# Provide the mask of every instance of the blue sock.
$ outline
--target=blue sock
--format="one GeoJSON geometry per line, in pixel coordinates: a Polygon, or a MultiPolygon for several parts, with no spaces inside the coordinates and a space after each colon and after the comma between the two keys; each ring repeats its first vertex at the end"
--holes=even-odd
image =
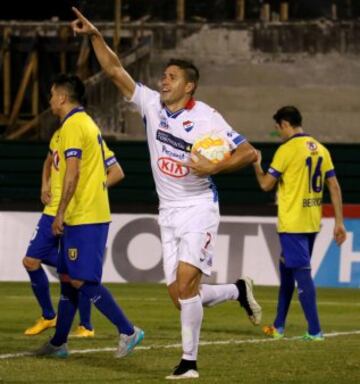
{"type": "Polygon", "coordinates": [[[290,268],[286,268],[285,264],[281,260],[280,262],[279,268],[280,272],[280,285],[278,297],[277,314],[276,318],[274,322],[274,327],[283,333],[285,326],[286,319],[290,305],[295,286],[295,282],[293,274],[293,270],[290,268]]]}
{"type": "Polygon", "coordinates": [[[89,298],[80,291],[79,292],[79,300],[78,304],[80,319],[80,325],[84,326],[86,329],[91,330],[93,329],[91,322],[91,302],[89,298]]]}
{"type": "Polygon", "coordinates": [[[29,275],[33,292],[42,310],[42,316],[46,319],[53,319],[56,315],[51,301],[50,294],[48,277],[42,267],[40,265],[40,268],[34,271],[27,271],[29,275]]]}
{"type": "Polygon", "coordinates": [[[314,283],[311,274],[311,268],[303,269],[298,269],[294,269],[294,276],[297,282],[298,288],[298,294],[301,305],[308,323],[308,333],[312,335],[318,334],[321,331],[316,302],[316,292],[314,283]]]}
{"type": "Polygon", "coordinates": [[[68,283],[61,282],[61,294],[58,307],[58,315],[56,327],[56,331],[54,337],[50,340],[51,344],[55,346],[59,346],[66,342],[71,328],[72,324],[78,305],[78,297],[79,291],[73,287],[68,283]]]}
{"type": "Polygon", "coordinates": [[[111,321],[118,329],[119,333],[121,333],[129,335],[133,334],[134,330],[133,326],[127,318],[121,309],[115,301],[111,294],[105,287],[100,284],[87,282],[79,289],[84,295],[88,296],[91,301],[101,313],[111,321]]]}

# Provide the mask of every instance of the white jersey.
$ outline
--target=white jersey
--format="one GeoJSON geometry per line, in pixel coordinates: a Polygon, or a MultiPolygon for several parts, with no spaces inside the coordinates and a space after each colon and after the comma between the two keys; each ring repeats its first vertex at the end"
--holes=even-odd
{"type": "Polygon", "coordinates": [[[191,173],[188,167],[177,162],[185,163],[190,160],[192,145],[197,138],[206,134],[216,134],[226,138],[230,145],[231,151],[247,140],[232,129],[218,112],[204,103],[191,99],[184,109],[172,113],[161,103],[159,92],[152,90],[141,84],[137,84],[133,95],[130,101],[136,105],[143,119],[145,125],[151,161],[151,165],[156,187],[160,202],[160,208],[171,207],[180,207],[196,205],[205,201],[217,201],[218,197],[215,185],[210,177],[199,177],[191,173]]]}

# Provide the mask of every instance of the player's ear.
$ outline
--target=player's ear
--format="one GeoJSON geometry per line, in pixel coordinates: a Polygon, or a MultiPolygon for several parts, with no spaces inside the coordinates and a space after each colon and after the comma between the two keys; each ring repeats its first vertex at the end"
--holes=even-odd
{"type": "Polygon", "coordinates": [[[187,94],[193,94],[195,89],[195,83],[193,82],[187,82],[185,86],[185,90],[187,94]]]}
{"type": "Polygon", "coordinates": [[[68,96],[66,92],[61,92],[59,95],[59,99],[61,103],[62,104],[63,104],[68,100],[68,96]]]}

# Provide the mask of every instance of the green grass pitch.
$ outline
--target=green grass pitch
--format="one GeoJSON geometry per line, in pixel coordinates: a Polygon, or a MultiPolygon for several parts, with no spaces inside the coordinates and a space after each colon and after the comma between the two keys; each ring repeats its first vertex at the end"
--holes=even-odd
{"type": "MultiPolygon", "coordinates": [[[[181,357],[179,315],[168,298],[165,286],[160,284],[106,284],[134,323],[145,330],[145,338],[142,345],[129,356],[123,359],[114,359],[112,349],[116,348],[117,336],[115,328],[94,308],[92,315],[97,337],[90,339],[69,339],[71,356],[64,360],[31,357],[21,355],[37,348],[53,334],[53,330],[49,330],[38,336],[28,337],[23,335],[24,329],[32,324],[40,314],[28,283],[0,283],[0,383],[165,383],[164,377],[170,373],[181,357]]],[[[318,303],[323,331],[327,336],[324,342],[305,342],[296,338],[306,331],[305,320],[295,295],[288,319],[287,338],[283,340],[269,340],[262,335],[261,328],[252,326],[237,302],[222,304],[212,308],[205,309],[198,363],[200,377],[196,382],[209,384],[214,383],[302,383],[306,384],[323,383],[330,384],[349,383],[360,383],[360,291],[355,289],[318,289],[318,303]]],[[[255,287],[256,296],[263,309],[263,324],[271,324],[275,313],[277,288],[271,287],[255,287]]],[[[54,303],[58,296],[58,284],[52,284],[54,303]]]]}

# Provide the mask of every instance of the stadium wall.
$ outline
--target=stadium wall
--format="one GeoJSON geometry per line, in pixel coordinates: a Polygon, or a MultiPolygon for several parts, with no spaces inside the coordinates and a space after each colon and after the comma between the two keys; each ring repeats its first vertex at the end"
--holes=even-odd
{"type": "MultiPolygon", "coordinates": [[[[113,215],[104,268],[104,281],[113,282],[138,281],[163,281],[159,232],[156,221],[157,200],[149,164],[147,145],[143,142],[115,142],[109,144],[125,170],[126,178],[122,184],[112,189],[110,193],[113,215]]],[[[264,193],[259,190],[250,167],[238,173],[217,176],[214,180],[218,186],[223,216],[220,228],[217,249],[218,256],[214,262],[214,273],[209,279],[215,282],[232,282],[241,274],[250,274],[258,285],[278,285],[277,265],[279,245],[276,233],[276,207],[274,203],[274,194],[264,193]]],[[[47,153],[47,144],[32,142],[0,142],[0,281],[26,281],[27,277],[21,262],[41,211],[39,196],[42,163],[47,153]]],[[[343,189],[348,239],[340,250],[332,240],[332,212],[328,205],[325,206],[322,230],[316,242],[313,263],[313,271],[316,283],[321,286],[346,287],[360,287],[360,211],[359,206],[360,186],[358,182],[360,174],[359,145],[331,144],[329,148],[333,155],[336,170],[343,189]]],[[[254,143],[263,153],[265,163],[269,164],[278,144],[272,143],[254,143]]],[[[330,202],[326,194],[325,202],[330,202]]]]}
{"type": "MultiPolygon", "coordinates": [[[[279,285],[278,266],[280,248],[276,231],[276,217],[223,216],[219,229],[212,274],[207,280],[216,283],[233,282],[243,275],[251,276],[257,285],[279,285]]],[[[155,215],[114,214],[110,228],[103,273],[103,282],[164,282],[161,255],[160,233],[155,215]]],[[[312,264],[312,270],[317,286],[338,287],[360,287],[360,219],[347,219],[345,223],[349,237],[341,248],[337,247],[332,238],[333,219],[325,218],[322,223],[322,229],[315,243],[312,264]]],[[[29,277],[22,266],[22,258],[26,252],[27,246],[39,218],[39,213],[29,212],[0,212],[0,281],[27,281],[29,277]]],[[[56,282],[56,273],[50,269],[51,280],[56,282]]]]}
{"type": "MultiPolygon", "coordinates": [[[[40,210],[39,196],[42,165],[48,150],[48,144],[44,143],[24,141],[0,141],[0,210],[24,210],[23,205],[27,205],[27,210],[40,210]]],[[[110,196],[113,212],[126,213],[142,213],[147,212],[156,213],[157,199],[153,179],[151,173],[147,144],[142,141],[121,141],[119,142],[108,142],[109,146],[114,152],[126,175],[125,180],[118,186],[110,190],[110,196]]],[[[259,190],[252,168],[248,167],[236,173],[218,175],[213,178],[218,188],[223,213],[244,215],[245,214],[255,215],[264,214],[275,214],[274,204],[275,198],[275,193],[266,193],[259,190]]],[[[328,144],[327,148],[331,151],[336,171],[342,187],[344,202],[348,204],[356,204],[360,202],[360,185],[358,181],[360,176],[360,160],[358,154],[360,150],[360,144],[328,144]]],[[[265,167],[268,166],[279,143],[253,143],[255,147],[262,151],[265,167]]],[[[327,192],[324,197],[324,202],[329,203],[329,197],[327,192]]]]}

